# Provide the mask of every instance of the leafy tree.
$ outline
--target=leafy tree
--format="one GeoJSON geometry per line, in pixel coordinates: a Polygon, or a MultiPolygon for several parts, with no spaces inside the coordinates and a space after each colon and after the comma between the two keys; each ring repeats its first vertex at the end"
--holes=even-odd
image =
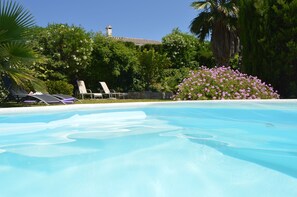
{"type": "Polygon", "coordinates": [[[263,80],[273,85],[280,93],[282,97],[297,97],[297,32],[296,26],[297,22],[297,0],[240,0],[240,17],[239,17],[241,32],[241,39],[243,47],[242,53],[243,57],[243,71],[249,74],[256,75],[263,80]]]}
{"type": "Polygon", "coordinates": [[[201,39],[199,40],[204,40],[211,33],[211,41],[213,53],[218,65],[228,65],[230,57],[238,50],[239,44],[237,25],[238,8],[236,4],[236,0],[204,0],[202,1],[197,1],[193,2],[191,6],[195,9],[200,10],[204,10],[195,18],[194,18],[190,26],[191,32],[197,35],[201,39]]]}
{"type": "Polygon", "coordinates": [[[92,55],[92,62],[88,69],[88,80],[93,87],[96,88],[99,81],[103,81],[107,82],[109,86],[120,91],[132,90],[134,86],[133,83],[135,73],[139,64],[138,59],[138,53],[136,49],[129,47],[124,43],[102,35],[103,34],[96,34],[93,39],[94,39],[94,49],[92,55]]]}
{"type": "Polygon", "coordinates": [[[194,68],[198,66],[198,62],[195,59],[195,58],[197,51],[198,41],[194,36],[184,33],[183,33],[178,29],[174,29],[171,34],[166,35],[162,40],[163,49],[164,53],[166,53],[172,63],[172,68],[178,68],[187,67],[194,68]]]}
{"type": "Polygon", "coordinates": [[[163,49],[163,45],[161,44],[156,45],[158,44],[146,44],[140,47],[141,52],[142,51],[147,50],[152,50],[152,49],[156,51],[154,52],[163,53],[164,53],[163,49]]]}
{"type": "Polygon", "coordinates": [[[31,46],[27,43],[25,38],[27,29],[31,27],[34,23],[32,15],[19,4],[11,1],[0,1],[0,73],[1,77],[11,80],[18,84],[18,85],[27,86],[27,82],[30,81],[36,85],[39,85],[42,89],[42,83],[34,77],[32,72],[28,68],[28,66],[38,59],[38,55],[33,50],[31,46]]]}
{"type": "Polygon", "coordinates": [[[254,0],[249,0],[245,1],[240,1],[239,23],[241,31],[240,36],[241,43],[243,47],[242,51],[243,61],[243,66],[242,68],[243,72],[248,73],[254,75],[258,75],[262,79],[261,72],[261,68],[262,64],[256,63],[252,63],[257,59],[258,61],[263,58],[263,51],[260,45],[261,33],[260,29],[261,27],[261,17],[257,10],[255,5],[256,1],[254,0]]]}
{"type": "Polygon", "coordinates": [[[63,80],[72,82],[78,78],[81,74],[87,67],[91,61],[91,55],[93,48],[93,41],[91,38],[90,34],[86,32],[83,28],[74,26],[70,26],[66,24],[52,24],[45,28],[35,27],[30,33],[30,39],[35,48],[46,57],[46,61],[41,64],[36,64],[35,69],[40,73],[40,77],[47,80],[63,80]]]}
{"type": "Polygon", "coordinates": [[[195,58],[195,59],[199,64],[199,66],[214,67],[215,65],[215,59],[212,52],[210,42],[206,41],[201,41],[197,47],[197,52],[195,58]]]}
{"type": "Polygon", "coordinates": [[[209,42],[197,40],[195,36],[190,34],[184,33],[177,29],[174,29],[171,34],[169,34],[163,38],[162,43],[162,53],[166,53],[171,62],[171,67],[164,70],[164,77],[162,81],[162,88],[167,91],[171,91],[175,92],[179,83],[187,76],[190,69],[197,69],[198,67],[203,65],[209,67],[214,67],[215,63],[212,51],[211,51],[209,42]]]}
{"type": "Polygon", "coordinates": [[[142,79],[144,82],[145,90],[160,89],[162,89],[162,87],[158,88],[158,84],[160,85],[162,80],[164,76],[164,69],[169,67],[169,66],[171,62],[170,61],[165,54],[161,54],[155,51],[154,49],[149,50],[145,50],[140,53],[139,58],[139,68],[138,73],[141,74],[142,79]]]}

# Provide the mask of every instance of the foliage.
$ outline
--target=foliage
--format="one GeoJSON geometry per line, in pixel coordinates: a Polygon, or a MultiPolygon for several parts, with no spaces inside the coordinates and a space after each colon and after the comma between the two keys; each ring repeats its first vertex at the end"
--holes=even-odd
{"type": "Polygon", "coordinates": [[[60,94],[73,95],[73,91],[74,87],[73,85],[68,83],[64,81],[47,81],[46,84],[48,91],[51,94],[60,94]]]}
{"type": "Polygon", "coordinates": [[[25,87],[28,80],[37,85],[42,86],[42,82],[34,78],[32,71],[28,70],[28,66],[38,59],[38,55],[33,51],[30,45],[29,46],[25,39],[27,29],[31,27],[34,23],[32,15],[19,4],[11,1],[0,1],[0,73],[3,76],[8,77],[18,84],[25,87]]]}
{"type": "Polygon", "coordinates": [[[201,66],[213,67],[216,65],[215,59],[213,55],[213,51],[212,53],[211,48],[210,42],[206,41],[201,41],[197,47],[197,51],[195,59],[199,64],[201,66]]]}
{"type": "Polygon", "coordinates": [[[146,44],[140,47],[141,52],[142,51],[147,50],[152,50],[152,49],[159,53],[164,53],[163,50],[163,45],[161,44],[156,45],[158,44],[146,44]]]}
{"type": "Polygon", "coordinates": [[[139,67],[137,73],[141,74],[141,79],[144,83],[145,90],[152,90],[157,89],[158,91],[157,85],[160,84],[164,76],[164,69],[170,66],[170,62],[166,55],[158,53],[153,49],[149,50],[145,50],[140,53],[139,58],[139,67]]]}
{"type": "Polygon", "coordinates": [[[174,98],[184,100],[206,100],[229,99],[263,99],[280,98],[276,91],[269,85],[267,85],[260,80],[256,77],[246,75],[241,73],[237,70],[233,70],[229,67],[216,67],[211,69],[203,67],[197,71],[191,71],[188,78],[184,79],[180,85],[177,93],[174,98]]]}
{"type": "Polygon", "coordinates": [[[7,99],[8,93],[8,92],[4,86],[4,82],[2,81],[2,77],[1,75],[0,82],[0,102],[2,102],[6,97],[7,99]]]}
{"type": "Polygon", "coordinates": [[[228,65],[230,57],[238,51],[239,44],[237,23],[238,7],[236,4],[236,0],[227,0],[223,1],[215,0],[205,0],[201,1],[196,1],[192,3],[192,8],[199,10],[199,15],[195,18],[193,20],[190,26],[191,32],[197,35],[201,39],[199,40],[204,40],[211,33],[211,41],[213,53],[218,65],[228,65]]]}
{"type": "Polygon", "coordinates": [[[243,47],[242,53],[243,59],[243,71],[249,74],[256,75],[262,79],[270,83],[279,90],[281,95],[286,98],[297,97],[297,43],[297,27],[296,29],[297,19],[296,15],[297,11],[297,0],[240,0],[240,15],[239,19],[241,31],[241,40],[243,47]]]}
{"type": "MultiPolygon", "coordinates": [[[[172,64],[165,51],[163,45],[147,45],[139,47],[132,43],[122,42],[105,36],[101,34],[84,34],[82,29],[60,24],[58,25],[50,25],[46,28],[36,27],[30,30],[30,43],[47,58],[42,61],[36,62],[31,68],[40,79],[57,81],[58,80],[67,81],[75,84],[76,79],[82,79],[88,84],[88,88],[98,91],[98,81],[106,81],[110,87],[119,91],[126,91],[130,90],[139,91],[146,90],[169,91],[175,91],[177,86],[189,71],[188,67],[195,68],[199,65],[199,61],[204,64],[210,65],[213,61],[213,57],[209,47],[209,43],[201,43],[192,35],[182,33],[176,29],[173,36],[169,35],[163,39],[173,43],[172,50],[178,49],[178,55],[171,59],[175,61],[174,65],[178,65],[182,68],[167,68],[172,64]],[[92,49],[91,55],[87,59],[83,66],[74,64],[70,57],[78,46],[71,44],[84,35],[87,40],[89,38],[93,40],[89,42],[92,49]],[[77,38],[74,32],[79,32],[77,38]],[[74,35],[69,35],[71,31],[74,35]]],[[[87,42],[81,45],[86,48],[87,42]]],[[[175,54],[175,50],[170,53],[175,54]]]]}
{"type": "Polygon", "coordinates": [[[178,86],[182,81],[183,79],[187,77],[190,70],[190,68],[184,67],[183,68],[177,69],[171,69],[173,68],[165,69],[164,72],[164,77],[161,83],[161,85],[163,89],[164,92],[176,92],[178,88],[178,86]]]}
{"type": "Polygon", "coordinates": [[[243,47],[242,53],[243,57],[243,65],[242,70],[247,73],[255,75],[258,74],[261,79],[262,77],[261,70],[262,63],[261,61],[264,57],[262,46],[260,46],[261,33],[260,29],[261,23],[261,16],[258,12],[255,5],[256,0],[249,0],[245,1],[240,1],[240,5],[239,20],[241,31],[240,35],[241,43],[243,47]]]}
{"type": "Polygon", "coordinates": [[[229,62],[229,66],[233,69],[240,69],[241,67],[241,55],[240,57],[239,53],[237,53],[231,58],[230,58],[229,62]]]}
{"type": "Polygon", "coordinates": [[[164,53],[166,53],[172,63],[172,68],[179,68],[186,67],[195,68],[198,66],[198,62],[195,59],[197,53],[198,41],[195,37],[189,34],[183,33],[179,30],[178,29],[174,29],[171,34],[166,35],[162,40],[163,49],[164,53]]]}
{"type": "Polygon", "coordinates": [[[93,42],[90,36],[83,28],[74,26],[70,26],[66,24],[52,24],[45,28],[37,27],[30,31],[30,39],[32,44],[34,44],[36,49],[46,57],[46,61],[42,63],[36,63],[35,67],[34,67],[39,74],[39,77],[46,80],[63,80],[74,81],[89,64],[91,61],[91,55],[93,48],[93,42]]]}
{"type": "Polygon", "coordinates": [[[99,81],[104,81],[111,87],[120,91],[125,91],[133,89],[133,79],[139,63],[138,58],[138,52],[136,49],[126,46],[125,43],[106,37],[101,34],[96,34],[93,39],[94,39],[94,49],[92,55],[92,62],[86,74],[88,76],[88,80],[92,83],[89,84],[94,84],[95,89],[99,81]]]}

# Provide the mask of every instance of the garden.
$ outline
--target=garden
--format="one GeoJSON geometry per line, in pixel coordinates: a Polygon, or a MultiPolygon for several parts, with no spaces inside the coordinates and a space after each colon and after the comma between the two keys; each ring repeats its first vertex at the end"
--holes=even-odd
{"type": "Polygon", "coordinates": [[[249,0],[216,2],[212,0],[193,2],[192,7],[202,12],[190,24],[190,33],[182,32],[177,28],[163,37],[161,44],[138,46],[131,42],[124,42],[108,37],[101,32],[88,32],[82,27],[66,24],[50,24],[46,27],[35,26],[32,14],[19,4],[8,1],[1,1],[0,26],[0,99],[2,103],[8,102],[7,98],[9,91],[5,83],[7,79],[29,91],[47,92],[51,94],[59,93],[77,96],[76,80],[84,80],[87,87],[97,93],[100,81],[104,81],[112,88],[120,92],[169,92],[174,95],[171,99],[178,100],[211,100],[234,99],[264,99],[297,98],[297,18],[295,14],[297,10],[297,1],[265,1],[249,0]]]}

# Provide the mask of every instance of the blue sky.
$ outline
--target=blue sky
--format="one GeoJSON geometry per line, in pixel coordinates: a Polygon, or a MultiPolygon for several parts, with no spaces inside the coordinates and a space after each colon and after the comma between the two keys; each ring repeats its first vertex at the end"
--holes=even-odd
{"type": "Polygon", "coordinates": [[[189,32],[189,26],[193,18],[197,16],[197,11],[190,7],[190,4],[195,0],[109,0],[15,0],[23,5],[34,17],[37,25],[44,27],[52,23],[65,23],[72,25],[80,26],[89,31],[95,32],[100,31],[105,33],[105,27],[108,25],[112,25],[113,29],[113,35],[118,36],[159,40],[163,37],[171,32],[173,28],[178,28],[184,32],[189,32]]]}

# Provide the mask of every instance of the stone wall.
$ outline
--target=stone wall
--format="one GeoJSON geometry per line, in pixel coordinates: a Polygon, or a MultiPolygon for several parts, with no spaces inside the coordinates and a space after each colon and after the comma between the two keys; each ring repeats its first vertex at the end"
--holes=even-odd
{"type": "Polygon", "coordinates": [[[172,99],[170,98],[174,95],[173,94],[172,92],[157,92],[145,91],[143,92],[128,92],[128,96],[125,98],[134,99],[172,99]]]}

